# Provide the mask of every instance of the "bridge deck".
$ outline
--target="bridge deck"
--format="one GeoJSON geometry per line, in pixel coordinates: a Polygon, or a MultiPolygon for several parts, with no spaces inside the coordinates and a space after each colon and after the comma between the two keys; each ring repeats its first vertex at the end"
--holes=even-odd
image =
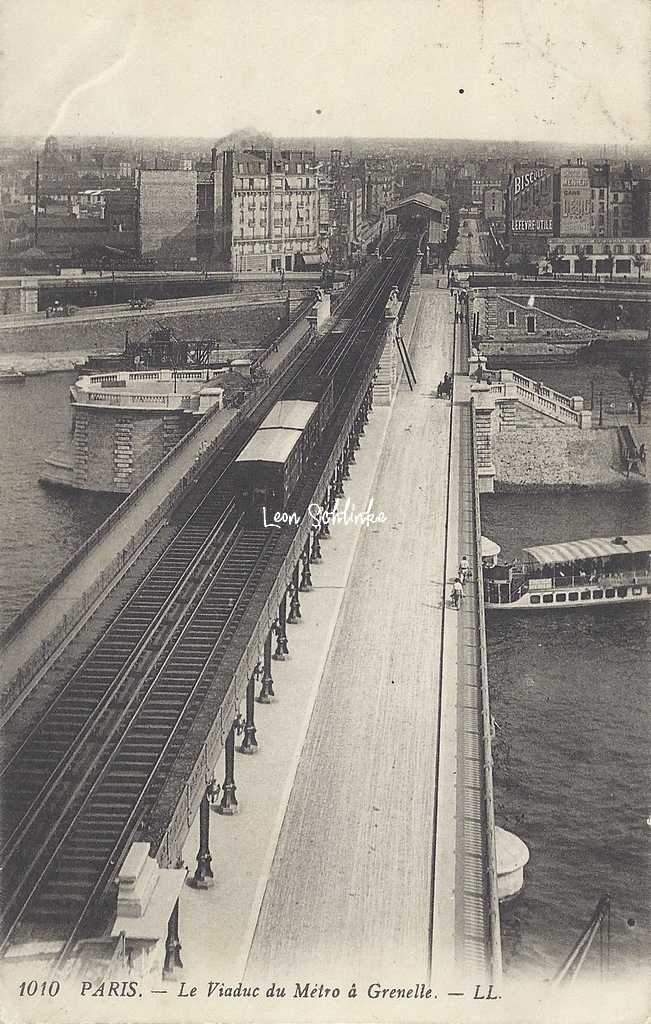
{"type": "Polygon", "coordinates": [[[351,959],[360,974],[409,976],[422,981],[428,976],[430,896],[441,604],[444,590],[443,565],[449,405],[434,398],[437,383],[450,365],[451,329],[449,293],[425,289],[413,293],[418,341],[415,353],[416,391],[410,394],[405,383],[397,397],[373,491],[375,509],[386,511],[388,522],[375,527],[361,538],[279,840],[247,968],[252,977],[314,971],[324,978],[329,968],[345,979],[351,959]]]}
{"type": "MultiPolygon", "coordinates": [[[[445,776],[439,784],[439,820],[435,808],[443,601],[450,584],[444,577],[449,421],[450,405],[432,398],[436,384],[450,364],[451,306],[448,294],[425,281],[411,302],[418,340],[415,353],[416,389],[412,395],[404,385],[397,397],[373,487],[374,509],[387,511],[389,522],[363,531],[298,765],[268,878],[257,881],[261,907],[248,956],[247,977],[252,981],[309,976],[345,981],[348,976],[421,981],[429,976],[432,948],[464,965],[478,981],[485,975],[488,948],[482,810],[474,805],[481,747],[477,716],[478,646],[477,609],[470,600],[443,636],[445,721],[451,712],[456,728],[443,731],[445,776]],[[437,847],[434,869],[439,903],[432,927],[434,821],[437,847]],[[462,788],[453,785],[463,757],[466,765],[462,788]]],[[[267,858],[260,847],[240,848],[240,863],[228,865],[228,892],[220,891],[215,910],[222,919],[234,920],[225,903],[239,906],[267,858]]],[[[462,516],[451,532],[455,559],[460,545],[472,553],[471,532],[475,529],[472,484],[467,464],[454,462],[451,517],[462,516]]],[[[183,939],[189,962],[204,959],[206,933],[195,951],[192,926],[183,939]]],[[[282,776],[262,784],[277,804],[292,783],[282,776]]],[[[200,905],[192,896],[182,915],[187,927],[200,905]]],[[[454,411],[456,421],[470,415],[467,403],[454,411]]],[[[457,446],[470,441],[457,433],[457,446]]]]}

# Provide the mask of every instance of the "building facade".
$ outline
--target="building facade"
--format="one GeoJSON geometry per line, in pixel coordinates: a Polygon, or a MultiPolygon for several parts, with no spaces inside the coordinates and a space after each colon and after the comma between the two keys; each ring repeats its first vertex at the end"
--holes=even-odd
{"type": "Polygon", "coordinates": [[[525,252],[544,254],[547,247],[547,240],[554,234],[554,168],[544,165],[517,165],[509,179],[507,190],[506,211],[506,239],[511,252],[525,252]]]}
{"type": "Polygon", "coordinates": [[[631,237],[633,232],[632,181],[631,176],[624,168],[624,172],[616,172],[611,175],[609,191],[609,234],[615,237],[631,237]]]}
{"type": "Polygon", "coordinates": [[[541,262],[541,273],[566,274],[572,276],[614,278],[651,278],[651,239],[643,237],[587,237],[579,235],[550,239],[547,259],[541,262]]]}
{"type": "Polygon", "coordinates": [[[632,234],[636,236],[642,236],[651,237],[651,179],[647,178],[643,178],[634,183],[632,190],[632,234]]]}
{"type": "Polygon", "coordinates": [[[588,167],[580,160],[575,164],[569,164],[561,167],[558,176],[559,193],[557,234],[561,236],[592,235],[593,202],[592,191],[588,167]]]}
{"type": "Polygon", "coordinates": [[[302,261],[296,257],[318,253],[321,216],[318,167],[314,153],[301,151],[229,150],[223,154],[222,204],[222,231],[224,252],[234,272],[259,271],[290,271],[302,261]]]}
{"type": "Polygon", "coordinates": [[[183,260],[196,256],[197,184],[197,171],[139,170],[136,176],[136,185],[138,196],[138,228],[139,250],[141,255],[168,260],[183,260]]]}
{"type": "Polygon", "coordinates": [[[495,222],[499,225],[504,223],[505,205],[503,188],[500,185],[487,187],[483,193],[483,214],[486,219],[490,221],[495,222]]]}

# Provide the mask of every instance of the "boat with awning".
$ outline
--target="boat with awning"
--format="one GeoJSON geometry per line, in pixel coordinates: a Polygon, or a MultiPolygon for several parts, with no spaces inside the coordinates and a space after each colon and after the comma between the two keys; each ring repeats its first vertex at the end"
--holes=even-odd
{"type": "Polygon", "coordinates": [[[500,609],[552,608],[651,600],[651,534],[623,536],[590,538],[582,540],[525,547],[522,559],[505,565],[498,564],[484,568],[484,595],[486,607],[500,609]]]}

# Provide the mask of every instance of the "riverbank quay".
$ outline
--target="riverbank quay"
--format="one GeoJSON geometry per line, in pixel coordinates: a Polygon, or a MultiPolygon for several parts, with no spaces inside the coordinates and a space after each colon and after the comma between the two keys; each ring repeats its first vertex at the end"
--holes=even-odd
{"type": "MultiPolygon", "coordinates": [[[[550,429],[548,425],[536,425],[518,431],[500,434],[493,440],[493,456],[496,472],[495,491],[552,489],[559,490],[578,488],[647,489],[650,482],[644,472],[632,472],[628,478],[622,468],[617,431],[615,427],[583,431],[562,427],[550,429]]],[[[648,446],[651,441],[651,426],[636,428],[636,439],[648,446]]]]}
{"type": "Polygon", "coordinates": [[[500,370],[488,375],[483,397],[485,412],[484,434],[494,469],[494,487],[502,491],[514,488],[595,488],[644,485],[647,481],[646,451],[651,440],[651,403],[645,393],[646,377],[642,372],[634,385],[644,390],[634,402],[631,382],[606,376],[606,389],[588,380],[588,398],[580,392],[587,386],[578,369],[575,376],[567,372],[562,391],[514,370],[500,370]]]}
{"type": "Polygon", "coordinates": [[[0,374],[3,380],[8,380],[14,376],[39,376],[52,373],[69,372],[77,369],[85,360],[88,354],[83,349],[62,354],[28,353],[29,354],[16,353],[0,354],[0,374]]]}
{"type": "Polygon", "coordinates": [[[68,317],[28,324],[4,324],[0,319],[0,368],[14,367],[19,370],[36,360],[66,363],[68,369],[88,356],[122,353],[127,337],[132,341],[146,341],[150,331],[161,326],[170,329],[182,339],[210,337],[220,346],[226,348],[251,348],[263,344],[264,339],[278,332],[279,327],[287,324],[287,300],[278,296],[253,303],[245,297],[227,296],[228,303],[214,301],[209,308],[174,308],[175,302],[163,303],[148,312],[124,311],[120,313],[108,312],[100,316],[87,311],[68,317]]]}

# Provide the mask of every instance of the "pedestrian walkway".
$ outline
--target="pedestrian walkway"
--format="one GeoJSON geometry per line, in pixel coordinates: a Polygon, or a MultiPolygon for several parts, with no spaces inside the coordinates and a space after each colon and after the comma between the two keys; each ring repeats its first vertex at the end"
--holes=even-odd
{"type": "MultiPolygon", "coordinates": [[[[303,625],[289,629],[292,660],[275,666],[276,703],[256,710],[261,749],[256,757],[236,759],[240,816],[228,819],[212,818],[211,849],[217,884],[208,892],[185,891],[180,905],[185,968],[192,977],[210,967],[211,975],[238,979],[246,963],[245,977],[261,984],[268,979],[308,977],[347,979],[353,969],[356,976],[425,980],[428,974],[438,677],[440,668],[441,609],[446,585],[443,575],[449,404],[435,398],[437,384],[450,365],[452,326],[450,294],[425,278],[414,292],[401,332],[411,347],[417,383],[413,394],[403,382],[386,428],[389,409],[375,408],[345,492],[359,509],[369,494],[388,522],[361,529],[339,525],[323,548],[324,563],[313,568],[314,591],[303,599],[303,625]],[[348,576],[356,542],[355,562],[348,576]]],[[[185,859],[192,866],[197,852],[196,826],[185,859]]]]}

